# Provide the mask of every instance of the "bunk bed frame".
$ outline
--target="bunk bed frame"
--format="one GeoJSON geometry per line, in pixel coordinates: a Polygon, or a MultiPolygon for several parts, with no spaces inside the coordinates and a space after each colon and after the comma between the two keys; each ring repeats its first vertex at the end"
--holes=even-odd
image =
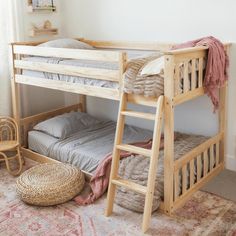
{"type": "MultiPolygon", "coordinates": [[[[121,100],[123,77],[127,61],[127,53],[116,49],[124,49],[151,50],[164,51],[165,62],[164,87],[164,134],[165,138],[164,145],[164,200],[161,205],[161,209],[167,214],[170,214],[188,200],[194,193],[222,170],[223,170],[225,165],[226,121],[227,93],[227,83],[219,91],[220,102],[219,113],[219,130],[217,134],[192,150],[174,162],[174,108],[178,105],[193,99],[204,95],[203,81],[204,71],[203,62],[207,55],[207,47],[199,47],[174,50],[170,50],[171,44],[124,42],[95,41],[79,39],[99,49],[103,48],[108,50],[82,50],[76,49],[42,48],[34,47],[42,42],[12,43],[13,71],[12,87],[14,116],[21,126],[22,134],[22,151],[24,156],[42,163],[49,162],[57,162],[57,161],[29,150],[27,146],[27,134],[35,124],[48,118],[74,110],[78,110],[86,112],[86,95],[104,98],[114,100],[121,100]],[[80,94],[80,103],[78,104],[28,117],[20,119],[20,96],[19,89],[20,85],[28,85],[58,90],[80,94]],[[119,89],[104,88],[58,81],[36,78],[29,76],[22,75],[22,70],[30,70],[91,78],[106,80],[115,82],[119,84],[119,89]],[[61,58],[76,59],[81,59],[114,62],[118,63],[119,69],[115,70],[111,70],[77,67],[65,65],[58,65],[46,63],[25,61],[21,59],[26,55],[61,58]],[[180,78],[179,69],[180,64],[184,66],[184,70],[183,89],[179,89],[180,78]],[[192,65],[191,70],[191,81],[189,81],[189,61],[192,65]],[[197,169],[197,178],[194,182],[194,165],[197,169]],[[178,194],[178,189],[181,184],[181,194],[178,194]],[[181,172],[181,183],[178,177],[181,172]],[[187,178],[189,178],[189,186],[187,186],[187,178]],[[196,69],[198,72],[198,78],[196,78],[196,69]],[[201,167],[201,163],[203,163],[203,174],[201,167]],[[188,177],[187,170],[191,171],[188,177]],[[195,67],[198,61],[198,68],[195,67]],[[210,157],[208,160],[208,153],[210,157]]],[[[156,107],[158,98],[127,94],[127,102],[152,107],[156,107]]],[[[225,49],[227,51],[230,45],[226,44],[225,49]]]]}

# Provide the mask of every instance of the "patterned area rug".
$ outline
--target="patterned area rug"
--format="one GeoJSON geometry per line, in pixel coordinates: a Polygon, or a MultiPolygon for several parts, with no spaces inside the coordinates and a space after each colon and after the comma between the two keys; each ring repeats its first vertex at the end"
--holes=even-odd
{"type": "MultiPolygon", "coordinates": [[[[73,201],[53,207],[36,207],[27,205],[20,201],[15,192],[15,178],[9,175],[2,164],[0,171],[0,236],[31,236],[35,235],[40,236],[57,236],[61,235],[72,236],[126,236],[131,235],[136,236],[141,235],[140,228],[142,218],[141,214],[135,213],[117,206],[115,208],[115,213],[107,219],[104,215],[106,201],[104,197],[96,202],[96,204],[83,207],[77,206],[73,201]]],[[[221,235],[236,236],[236,204],[232,202],[211,194],[199,191],[180,209],[171,217],[165,215],[157,212],[153,215],[150,229],[146,235],[160,235],[164,236],[173,235],[202,235],[223,236],[221,235]]],[[[26,169],[35,164],[31,162],[27,162],[26,169]]]]}

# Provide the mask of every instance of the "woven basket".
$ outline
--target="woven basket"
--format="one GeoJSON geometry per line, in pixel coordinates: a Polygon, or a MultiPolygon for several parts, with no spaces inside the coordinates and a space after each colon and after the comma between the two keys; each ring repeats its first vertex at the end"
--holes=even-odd
{"type": "Polygon", "coordinates": [[[29,204],[40,206],[48,206],[60,204],[66,202],[70,200],[80,193],[84,186],[85,182],[84,174],[77,168],[67,164],[57,163],[48,164],[41,164],[33,167],[26,171],[17,179],[16,184],[16,189],[18,194],[23,201],[29,204]]]}

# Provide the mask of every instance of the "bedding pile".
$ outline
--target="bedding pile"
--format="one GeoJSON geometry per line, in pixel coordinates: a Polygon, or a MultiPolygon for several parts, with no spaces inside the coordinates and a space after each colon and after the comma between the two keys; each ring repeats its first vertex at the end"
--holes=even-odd
{"type": "MultiPolygon", "coordinates": [[[[128,179],[133,182],[145,186],[147,186],[148,173],[149,169],[150,158],[139,155],[132,155],[120,161],[119,176],[124,179],[128,179]]],[[[145,197],[143,194],[140,194],[123,187],[117,187],[115,202],[119,205],[130,210],[138,212],[143,212],[144,207],[145,197]]],[[[208,137],[197,135],[190,135],[186,134],[176,133],[176,139],[174,145],[174,159],[176,160],[180,158],[185,154],[208,139],[208,137]]],[[[164,151],[163,149],[159,151],[158,166],[156,176],[153,205],[152,211],[157,210],[161,202],[164,198],[164,151]]],[[[196,181],[196,164],[195,166],[194,175],[196,181]]],[[[180,180],[179,183],[181,183],[181,172],[179,176],[180,180]]],[[[187,185],[189,185],[189,178],[187,178],[187,185]]],[[[181,191],[181,184],[179,187],[179,194],[181,191]]],[[[187,176],[189,176],[189,169],[187,172],[187,176]]],[[[203,167],[201,164],[201,170],[203,167]]]]}

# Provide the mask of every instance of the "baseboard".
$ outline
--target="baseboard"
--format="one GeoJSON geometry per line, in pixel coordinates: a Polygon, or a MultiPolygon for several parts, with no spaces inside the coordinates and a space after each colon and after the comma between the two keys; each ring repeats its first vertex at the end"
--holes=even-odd
{"type": "Polygon", "coordinates": [[[228,155],[226,157],[226,169],[233,170],[231,171],[236,171],[236,158],[234,156],[228,155]]]}

